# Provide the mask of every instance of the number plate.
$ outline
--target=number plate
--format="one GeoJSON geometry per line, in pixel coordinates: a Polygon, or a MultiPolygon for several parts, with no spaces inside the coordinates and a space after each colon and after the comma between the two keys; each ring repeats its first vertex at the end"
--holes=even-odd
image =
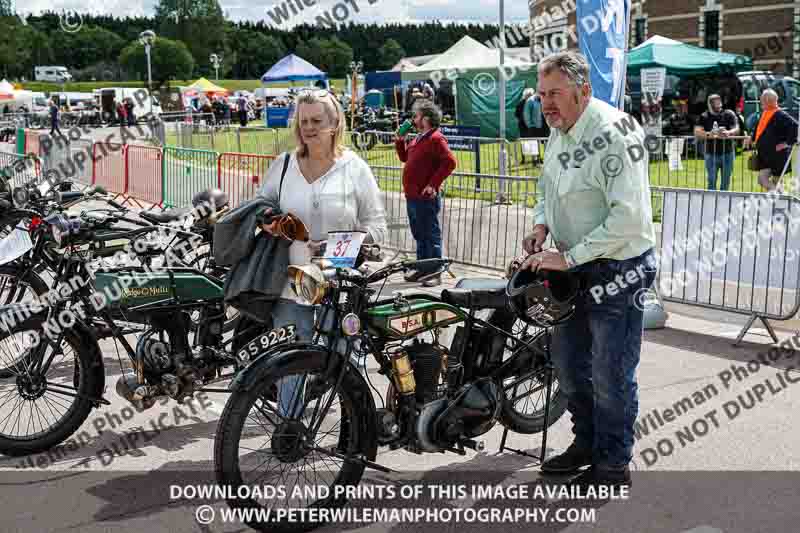
{"type": "Polygon", "coordinates": [[[324,257],[330,261],[334,267],[352,267],[354,266],[362,243],[366,235],[364,232],[329,232],[324,257]]]}
{"type": "Polygon", "coordinates": [[[250,342],[241,349],[237,354],[239,361],[246,363],[250,362],[254,356],[274,346],[291,342],[295,339],[296,333],[296,329],[295,325],[288,325],[288,326],[277,328],[261,335],[250,342]]]}

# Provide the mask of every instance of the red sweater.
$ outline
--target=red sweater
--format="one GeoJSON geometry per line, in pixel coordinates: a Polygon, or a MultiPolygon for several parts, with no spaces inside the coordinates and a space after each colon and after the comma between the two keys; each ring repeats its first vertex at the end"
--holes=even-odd
{"type": "Polygon", "coordinates": [[[405,163],[403,174],[403,188],[407,199],[423,199],[422,192],[428,184],[438,192],[442,183],[453,171],[456,167],[456,160],[449,148],[448,141],[437,128],[428,134],[413,140],[407,144],[403,138],[395,141],[396,150],[400,161],[405,163]]]}

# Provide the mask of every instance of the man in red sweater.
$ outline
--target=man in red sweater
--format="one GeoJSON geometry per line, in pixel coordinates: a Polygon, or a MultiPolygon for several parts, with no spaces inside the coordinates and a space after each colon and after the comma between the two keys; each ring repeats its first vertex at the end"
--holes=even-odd
{"type": "MultiPolygon", "coordinates": [[[[410,228],[417,245],[417,260],[442,257],[442,233],[438,215],[441,209],[440,187],[446,178],[452,173],[456,166],[456,160],[449,148],[447,140],[438,129],[442,115],[440,110],[431,102],[426,100],[415,106],[414,126],[418,133],[417,137],[409,142],[403,137],[397,136],[395,144],[399,159],[405,163],[403,174],[403,187],[406,198],[410,228]]],[[[422,281],[427,288],[441,284],[441,275],[432,275],[430,270],[422,270],[406,276],[408,282],[422,281]]]]}

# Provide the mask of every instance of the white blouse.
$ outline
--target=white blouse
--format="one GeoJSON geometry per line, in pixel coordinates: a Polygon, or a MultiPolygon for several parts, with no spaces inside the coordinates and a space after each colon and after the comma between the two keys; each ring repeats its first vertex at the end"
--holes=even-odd
{"type": "MultiPolygon", "coordinates": [[[[384,208],[377,182],[368,164],[351,150],[347,150],[334,163],[330,170],[310,185],[301,173],[295,152],[290,152],[290,161],[284,178],[279,200],[281,211],[291,213],[299,217],[308,228],[312,241],[326,240],[328,231],[346,231],[359,230],[368,232],[374,243],[382,243],[386,235],[386,221],[384,208]]],[[[277,198],[285,154],[275,159],[268,169],[264,184],[258,194],[267,198],[277,198]]],[[[310,263],[311,255],[307,242],[293,242],[289,251],[291,265],[304,265],[310,263]]],[[[281,298],[297,300],[287,283],[281,298]]]]}

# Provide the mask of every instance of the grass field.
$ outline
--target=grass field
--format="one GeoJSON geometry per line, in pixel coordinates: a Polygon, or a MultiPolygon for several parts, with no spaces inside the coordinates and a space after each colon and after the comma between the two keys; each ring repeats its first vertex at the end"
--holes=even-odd
{"type": "MultiPolygon", "coordinates": [[[[202,135],[193,135],[191,148],[211,150],[219,152],[237,152],[261,154],[277,154],[293,146],[293,140],[288,129],[243,131],[238,136],[235,129],[202,135]]],[[[454,151],[458,164],[456,171],[461,175],[449,180],[450,194],[465,198],[494,199],[499,191],[498,178],[476,178],[476,157],[474,152],[454,151]],[[480,189],[475,186],[480,179],[480,189]]],[[[535,192],[535,181],[523,178],[537,177],[541,171],[541,166],[532,162],[530,156],[526,156],[524,164],[521,159],[522,151],[520,142],[512,142],[507,145],[507,165],[506,195],[517,201],[533,204],[535,192]]],[[[670,170],[667,158],[650,162],[650,181],[652,186],[705,189],[707,185],[704,159],[691,156],[681,160],[683,168],[678,170],[670,170]]],[[[378,144],[370,150],[358,150],[359,154],[371,165],[385,190],[400,190],[399,172],[379,167],[397,167],[402,165],[397,158],[393,144],[378,144]]],[[[761,192],[756,173],[747,169],[746,162],[749,152],[739,152],[736,157],[730,190],[741,192],[761,192]]],[[[499,144],[481,145],[480,156],[480,174],[499,175],[499,144]]],[[[179,141],[175,134],[167,136],[167,145],[177,145],[179,141]]],[[[353,145],[349,136],[344,140],[349,147],[353,145]]],[[[388,134],[385,140],[390,140],[388,134]]]]}
{"type": "MultiPolygon", "coordinates": [[[[146,81],[130,81],[126,82],[112,81],[79,82],[67,83],[62,87],[59,83],[39,82],[30,81],[22,84],[24,89],[36,92],[58,92],[62,91],[73,92],[90,92],[95,89],[111,87],[120,87],[135,88],[146,87],[146,81]]],[[[233,92],[240,90],[252,91],[263,86],[260,80],[210,80],[214,83],[233,92]]],[[[170,80],[170,87],[189,86],[197,80],[170,80]]],[[[337,90],[342,89],[345,85],[343,79],[331,79],[337,90]]],[[[268,87],[275,88],[291,87],[292,83],[271,83],[268,87]]],[[[294,85],[298,87],[305,85],[298,83],[294,85]]]]}

